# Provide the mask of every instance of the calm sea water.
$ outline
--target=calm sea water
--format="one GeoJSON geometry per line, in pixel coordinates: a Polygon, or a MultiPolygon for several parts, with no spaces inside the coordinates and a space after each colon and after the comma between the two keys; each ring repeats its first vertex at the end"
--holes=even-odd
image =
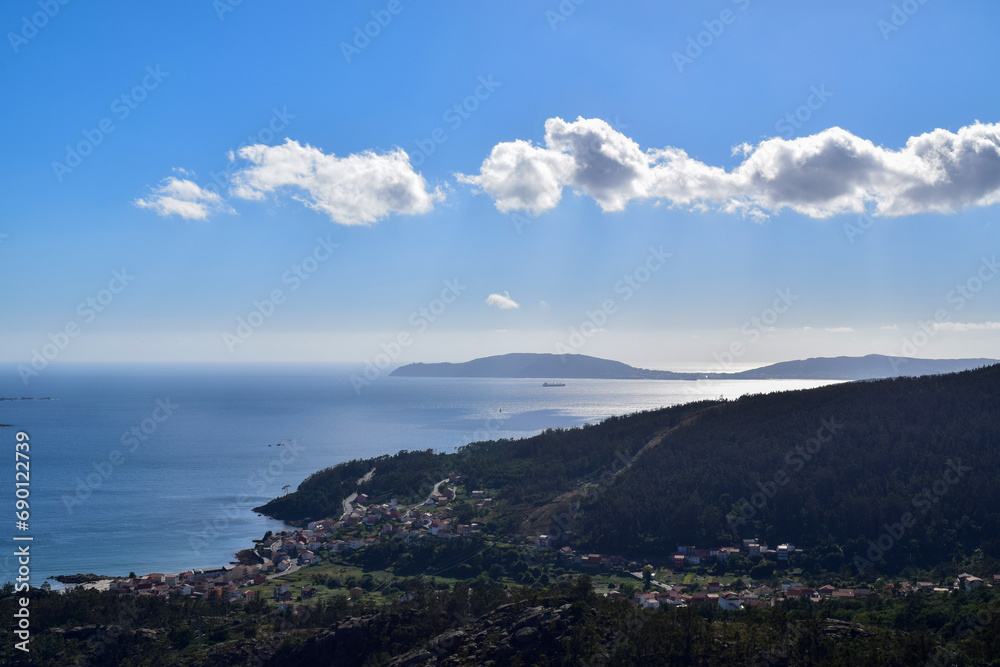
{"type": "MultiPolygon", "coordinates": [[[[337,365],[225,366],[125,366],[50,367],[26,387],[11,367],[0,367],[0,397],[50,397],[54,400],[0,401],[0,427],[1,496],[8,505],[7,541],[14,535],[32,534],[32,585],[40,585],[46,576],[84,572],[113,575],[177,572],[194,567],[215,567],[230,562],[235,551],[251,546],[250,540],[284,526],[250,511],[318,470],[349,459],[427,448],[448,452],[473,440],[529,436],[551,427],[571,427],[613,416],[708,398],[821,386],[824,381],[633,381],[567,380],[565,388],[542,388],[542,380],[382,378],[357,393],[348,381],[353,368],[337,365]],[[31,437],[31,529],[24,534],[14,527],[14,447],[16,430],[25,430],[31,437]]],[[[0,583],[15,578],[17,565],[10,548],[0,558],[0,583]]]]}

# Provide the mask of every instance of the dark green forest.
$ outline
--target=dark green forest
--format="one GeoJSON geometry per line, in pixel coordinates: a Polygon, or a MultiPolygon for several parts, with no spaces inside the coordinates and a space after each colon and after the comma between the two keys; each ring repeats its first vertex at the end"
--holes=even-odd
{"type": "Polygon", "coordinates": [[[958,374],[846,384],[777,395],[749,396],[714,407],[690,427],[679,429],[608,487],[601,502],[590,507],[577,526],[581,538],[596,549],[669,550],[679,543],[706,544],[730,540],[733,527],[743,537],[758,536],[772,545],[785,541],[812,548],[819,555],[842,548],[846,558],[865,557],[872,542],[893,543],[876,569],[894,571],[909,565],[924,567],[968,555],[978,548],[995,557],[1000,550],[1000,366],[958,374]]]}

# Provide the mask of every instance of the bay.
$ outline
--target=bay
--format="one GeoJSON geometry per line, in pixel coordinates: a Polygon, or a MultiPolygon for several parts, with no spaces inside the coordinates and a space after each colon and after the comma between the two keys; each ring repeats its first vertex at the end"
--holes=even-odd
{"type": "MultiPolygon", "coordinates": [[[[820,386],[830,382],[801,380],[737,381],[565,380],[565,387],[543,387],[541,380],[457,378],[379,378],[357,391],[350,378],[359,368],[341,364],[53,365],[25,384],[12,366],[0,367],[0,396],[53,399],[0,401],[0,434],[5,454],[0,467],[10,505],[9,534],[33,535],[31,584],[37,586],[48,576],[81,572],[114,575],[174,572],[229,563],[237,550],[251,546],[250,540],[285,525],[254,513],[251,509],[295,487],[311,473],[347,460],[389,454],[405,449],[448,451],[475,440],[528,437],[548,428],[579,426],[613,416],[700,400],[820,386]],[[31,436],[30,530],[22,533],[14,527],[14,443],[18,429],[31,436]]],[[[15,579],[18,565],[11,548],[0,559],[0,582],[15,579]]]]}

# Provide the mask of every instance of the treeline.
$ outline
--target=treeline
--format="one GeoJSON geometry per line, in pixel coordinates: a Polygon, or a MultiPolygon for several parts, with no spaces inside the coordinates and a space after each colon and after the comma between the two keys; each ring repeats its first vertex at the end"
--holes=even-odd
{"type": "MultiPolygon", "coordinates": [[[[992,588],[942,594],[927,592],[896,598],[874,595],[863,600],[789,601],[774,606],[727,613],[713,605],[643,611],[627,601],[596,596],[586,575],[545,588],[505,587],[483,576],[444,588],[422,577],[400,580],[388,603],[379,607],[338,596],[306,613],[277,612],[262,605],[239,606],[203,600],[160,600],[92,591],[58,594],[32,590],[30,608],[39,610],[29,656],[13,650],[9,628],[0,651],[2,664],[177,665],[186,664],[221,665],[333,664],[351,666],[390,664],[394,658],[435,647],[448,654],[448,664],[479,665],[491,660],[499,667],[532,664],[556,666],[588,664],[647,665],[740,664],[797,665],[831,665],[996,664],[996,646],[1000,645],[1000,592],[992,588]],[[531,641],[511,644],[510,638],[522,627],[537,628],[531,641]]],[[[15,600],[7,593],[0,595],[0,614],[13,613],[15,600]]]]}

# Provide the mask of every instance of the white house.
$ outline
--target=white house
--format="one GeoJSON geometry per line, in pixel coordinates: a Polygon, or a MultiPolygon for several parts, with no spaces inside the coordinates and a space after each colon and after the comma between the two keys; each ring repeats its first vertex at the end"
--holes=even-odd
{"type": "Polygon", "coordinates": [[[968,576],[965,580],[965,590],[968,592],[980,587],[984,584],[984,581],[980,578],[973,576],[968,576]]]}
{"type": "Polygon", "coordinates": [[[741,604],[739,596],[732,592],[725,592],[719,595],[719,606],[725,610],[741,610],[741,604]]]}
{"type": "Polygon", "coordinates": [[[635,600],[639,603],[642,608],[649,609],[659,609],[659,601],[655,593],[647,593],[637,592],[635,595],[635,600]]]}
{"type": "Polygon", "coordinates": [[[793,580],[786,579],[781,582],[781,586],[782,592],[787,593],[791,589],[799,588],[803,585],[793,580]]]}

